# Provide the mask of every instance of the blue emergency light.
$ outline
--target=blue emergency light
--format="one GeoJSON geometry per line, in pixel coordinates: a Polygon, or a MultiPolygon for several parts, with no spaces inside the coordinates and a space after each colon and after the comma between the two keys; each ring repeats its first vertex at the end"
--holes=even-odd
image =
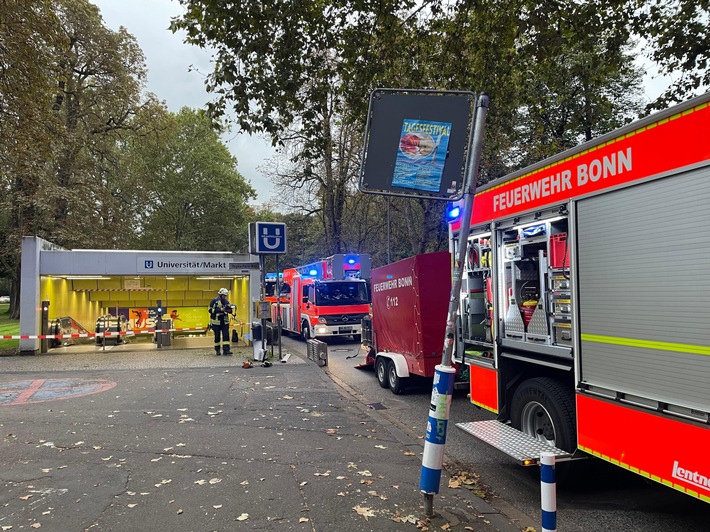
{"type": "Polygon", "coordinates": [[[460,216],[461,212],[461,208],[457,205],[449,204],[447,207],[446,216],[447,221],[451,222],[455,220],[460,216]]]}

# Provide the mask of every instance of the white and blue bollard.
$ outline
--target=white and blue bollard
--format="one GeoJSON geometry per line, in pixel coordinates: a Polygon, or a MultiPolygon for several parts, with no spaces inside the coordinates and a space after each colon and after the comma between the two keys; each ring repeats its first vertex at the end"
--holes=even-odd
{"type": "Polygon", "coordinates": [[[444,453],[449,413],[452,396],[456,370],[450,366],[436,365],[435,372],[423,454],[420,482],[420,491],[425,495],[427,516],[432,514],[433,495],[439,493],[440,482],[444,453]]]}
{"type": "Polygon", "coordinates": [[[556,522],[557,518],[556,509],[556,488],[555,465],[555,453],[542,452],[540,456],[541,500],[542,520],[542,532],[557,532],[557,527],[556,522]]]}

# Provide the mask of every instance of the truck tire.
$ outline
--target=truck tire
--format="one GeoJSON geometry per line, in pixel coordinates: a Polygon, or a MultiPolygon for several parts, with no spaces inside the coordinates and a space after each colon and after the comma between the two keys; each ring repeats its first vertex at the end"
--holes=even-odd
{"type": "Polygon", "coordinates": [[[355,343],[361,343],[361,336],[360,334],[356,334],[352,336],[355,343]]]}
{"type": "Polygon", "coordinates": [[[393,360],[389,360],[387,367],[387,377],[390,389],[394,394],[399,395],[404,392],[404,388],[405,378],[400,377],[397,375],[396,366],[393,360]]]}
{"type": "Polygon", "coordinates": [[[303,340],[307,342],[311,338],[310,329],[308,324],[305,320],[304,322],[303,320],[301,330],[301,335],[303,339],[303,340]]]}
{"type": "Polygon", "coordinates": [[[375,367],[376,374],[379,385],[383,388],[389,388],[388,371],[388,359],[380,356],[376,358],[375,367]]]}
{"type": "Polygon", "coordinates": [[[569,452],[574,452],[577,446],[575,419],[574,395],[571,389],[567,389],[557,380],[545,377],[530,379],[522,383],[515,392],[512,402],[511,417],[513,427],[539,440],[569,452]]]}

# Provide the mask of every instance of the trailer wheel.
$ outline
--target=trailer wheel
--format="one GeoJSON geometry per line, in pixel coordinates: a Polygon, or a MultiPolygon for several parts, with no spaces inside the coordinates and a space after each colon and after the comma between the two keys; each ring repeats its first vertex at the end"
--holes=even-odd
{"type": "Polygon", "coordinates": [[[381,356],[376,358],[375,367],[377,378],[379,385],[383,388],[389,388],[388,371],[388,360],[381,356]]]}
{"type": "Polygon", "coordinates": [[[396,367],[394,361],[389,360],[388,363],[387,373],[390,390],[395,394],[398,395],[402,394],[404,391],[404,385],[405,379],[398,376],[397,374],[396,367]]]}
{"type": "Polygon", "coordinates": [[[512,423],[514,427],[539,440],[569,452],[573,452],[577,447],[576,436],[574,398],[572,391],[564,388],[557,380],[550,378],[535,378],[523,382],[515,392],[512,402],[512,423]]]}
{"type": "Polygon", "coordinates": [[[306,342],[311,338],[309,324],[305,321],[302,322],[301,335],[302,337],[306,342]]]}

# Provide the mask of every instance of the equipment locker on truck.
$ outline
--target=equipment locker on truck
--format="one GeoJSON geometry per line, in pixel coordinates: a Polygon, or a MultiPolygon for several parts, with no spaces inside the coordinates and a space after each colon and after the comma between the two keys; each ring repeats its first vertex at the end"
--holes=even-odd
{"type": "MultiPolygon", "coordinates": [[[[596,456],[710,503],[710,467],[707,457],[710,441],[710,331],[708,327],[707,299],[710,292],[710,143],[706,140],[710,124],[710,93],[649,117],[479,188],[474,204],[466,255],[455,359],[470,366],[470,401],[497,414],[497,420],[456,425],[511,455],[524,464],[536,464],[542,451],[553,449],[562,460],[582,455],[596,456]]],[[[457,243],[460,220],[452,221],[453,246],[457,243]]]]}

